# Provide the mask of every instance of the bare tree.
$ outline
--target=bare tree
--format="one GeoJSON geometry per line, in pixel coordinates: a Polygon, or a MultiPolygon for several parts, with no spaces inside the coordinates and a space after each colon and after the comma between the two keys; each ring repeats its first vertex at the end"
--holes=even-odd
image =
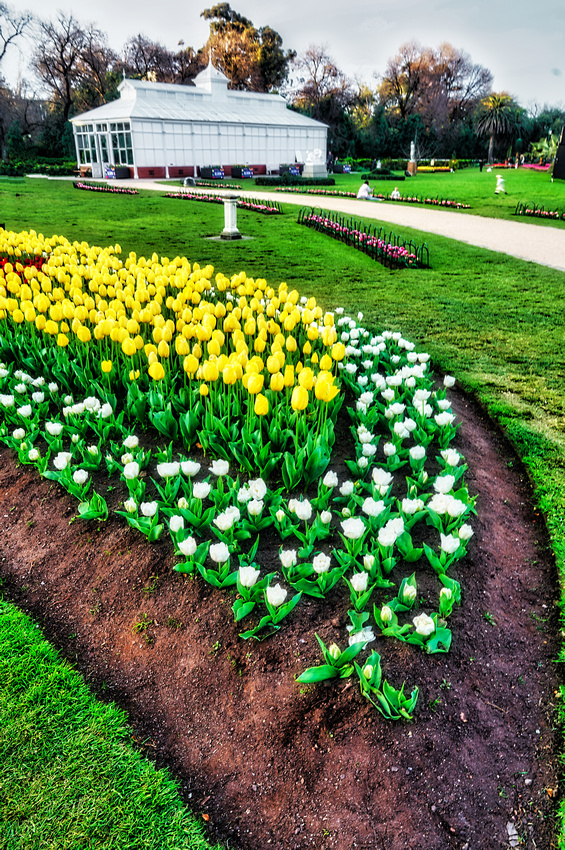
{"type": "Polygon", "coordinates": [[[336,65],[333,59],[328,53],[326,45],[311,45],[306,51],[295,60],[294,66],[298,74],[298,86],[294,91],[291,97],[294,105],[310,111],[314,117],[319,113],[321,105],[324,101],[333,100],[342,108],[349,106],[354,98],[352,83],[336,65]]]}
{"type": "Polygon", "coordinates": [[[412,41],[401,46],[400,50],[388,63],[378,89],[381,103],[394,113],[395,112],[404,120],[416,111],[426,72],[430,62],[430,51],[422,49],[417,42],[412,41]]]}
{"type": "Polygon", "coordinates": [[[84,34],[84,40],[77,65],[76,84],[76,107],[81,110],[94,108],[106,102],[116,89],[116,78],[120,65],[117,54],[107,45],[107,35],[101,31],[91,27],[84,34]]]}
{"type": "Polygon", "coordinates": [[[60,12],[56,22],[39,21],[39,30],[33,64],[40,78],[51,94],[54,107],[60,111],[63,122],[67,120],[71,113],[74,100],[74,87],[79,77],[82,52],[87,42],[84,30],[72,15],[66,16],[60,12]]]}
{"type": "Polygon", "coordinates": [[[173,53],[169,51],[162,45],[139,33],[127,42],[124,48],[124,68],[126,72],[139,78],[159,82],[174,82],[175,76],[175,58],[173,53]]]}
{"type": "Polygon", "coordinates": [[[0,64],[5,56],[9,47],[15,43],[26,31],[30,27],[32,20],[32,16],[28,13],[19,13],[3,3],[0,3],[0,64]]]}

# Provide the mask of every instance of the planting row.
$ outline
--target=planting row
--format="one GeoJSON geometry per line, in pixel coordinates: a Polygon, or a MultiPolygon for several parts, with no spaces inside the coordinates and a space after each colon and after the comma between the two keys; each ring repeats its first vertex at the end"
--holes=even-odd
{"type": "Polygon", "coordinates": [[[419,246],[398,236],[392,232],[387,233],[383,228],[373,224],[367,224],[348,217],[344,217],[340,213],[311,208],[301,208],[298,217],[298,222],[316,230],[325,233],[362,251],[389,268],[398,268],[407,267],[416,268],[429,267],[429,253],[426,242],[419,246]]]}

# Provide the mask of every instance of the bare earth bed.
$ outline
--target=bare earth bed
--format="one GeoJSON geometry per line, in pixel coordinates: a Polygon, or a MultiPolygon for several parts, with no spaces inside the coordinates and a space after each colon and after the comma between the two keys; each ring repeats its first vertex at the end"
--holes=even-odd
{"type": "Polygon", "coordinates": [[[137,744],[179,779],[184,800],[207,821],[210,836],[240,850],[327,848],[333,850],[399,850],[403,848],[490,850],[508,847],[513,824],[525,848],[554,848],[559,739],[554,727],[557,646],[556,573],[542,519],[534,512],[528,479],[508,444],[471,400],[452,392],[453,409],[463,421],[455,444],[470,465],[466,477],[471,493],[478,493],[478,511],[468,555],[450,574],[461,582],[464,602],[451,616],[453,643],[450,653],[427,656],[415,647],[379,637],[371,646],[382,654],[384,674],[396,688],[406,679],[407,690],[421,686],[413,724],[388,723],[362,698],[353,680],[312,686],[297,685],[294,676],[321,662],[314,631],[327,643],[345,644],[347,597],[336,591],[335,606],[312,599],[301,602],[274,637],[260,643],[239,640],[230,607],[234,597],[173,571],[174,555],[168,540],[150,544],[113,514],[105,524],[70,522],[77,505],[58,488],[27,467],[16,467],[11,451],[0,450],[0,568],[5,596],[37,618],[50,640],[80,669],[97,695],[128,710],[137,744]]]}

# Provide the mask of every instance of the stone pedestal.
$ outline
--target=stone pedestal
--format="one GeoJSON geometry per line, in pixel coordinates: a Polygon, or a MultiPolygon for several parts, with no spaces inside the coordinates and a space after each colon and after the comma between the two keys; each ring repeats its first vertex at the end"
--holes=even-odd
{"type": "Polygon", "coordinates": [[[224,198],[224,216],[225,224],[223,232],[221,234],[222,239],[230,240],[241,239],[241,235],[237,227],[237,205],[238,195],[226,195],[224,198]]]}
{"type": "Polygon", "coordinates": [[[417,162],[415,161],[409,161],[407,165],[407,170],[413,177],[417,172],[417,162]]]}
{"type": "Polygon", "coordinates": [[[310,178],[322,178],[327,176],[327,171],[326,167],[324,163],[312,163],[306,162],[303,169],[302,176],[310,178]]]}

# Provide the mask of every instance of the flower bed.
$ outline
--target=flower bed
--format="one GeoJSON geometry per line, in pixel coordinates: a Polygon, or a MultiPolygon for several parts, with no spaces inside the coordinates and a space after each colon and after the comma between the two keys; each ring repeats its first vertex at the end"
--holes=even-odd
{"type": "Polygon", "coordinates": [[[116,194],[137,195],[139,194],[138,190],[115,186],[86,183],[81,181],[74,181],[73,184],[76,189],[116,194]]]}
{"type": "Polygon", "coordinates": [[[120,256],[121,247],[95,248],[59,237],[0,231],[0,256],[5,257],[0,279],[0,436],[22,463],[35,465],[43,476],[57,482],[79,500],[77,520],[103,520],[109,512],[101,487],[104,471],[122,495],[121,517],[151,542],[168,532],[177,555],[177,572],[198,575],[216,588],[234,590],[232,613],[242,639],[270,637],[305,595],[347,606],[348,624],[341,645],[325,646],[318,637],[322,663],[303,672],[300,683],[352,677],[365,697],[388,719],[411,719],[418,696],[417,685],[408,694],[383,679],[379,652],[366,650],[377,634],[433,654],[450,650],[449,616],[461,600],[460,582],[448,574],[465,554],[474,505],[463,482],[465,467],[462,456],[449,446],[458,430],[446,391],[455,379],[435,382],[427,356],[397,332],[373,333],[338,309],[324,313],[315,300],[240,273],[230,277],[182,258],[120,256]],[[343,474],[331,469],[337,416],[347,402],[351,451],[343,474]],[[266,532],[279,538],[279,564],[267,573],[261,562],[260,538],[266,532]],[[163,450],[150,445],[147,424],[166,442],[163,450]]]}
{"type": "MultiPolygon", "coordinates": [[[[267,202],[255,199],[243,198],[238,198],[237,205],[239,208],[246,209],[268,215],[275,215],[282,214],[282,210],[277,203],[267,202]]],[[[223,196],[215,196],[210,194],[189,192],[185,191],[173,193],[167,193],[164,197],[187,200],[206,201],[213,203],[223,204],[225,199],[223,196]]]]}
{"type": "MultiPolygon", "coordinates": [[[[217,180],[212,182],[196,179],[194,184],[198,187],[212,188],[216,189],[218,188],[218,184],[217,180]]],[[[226,188],[237,190],[242,189],[242,186],[239,184],[229,183],[231,184],[226,184],[226,188]]]]}
{"type": "Polygon", "coordinates": [[[298,192],[311,195],[337,197],[341,197],[356,198],[356,193],[339,190],[313,189],[306,189],[302,190],[298,187],[275,187],[273,191],[278,192],[294,193],[298,192]]]}
{"type": "Polygon", "coordinates": [[[370,255],[374,259],[391,268],[408,267],[429,267],[429,252],[426,244],[419,246],[398,236],[392,232],[386,233],[384,229],[372,224],[367,225],[348,218],[343,218],[339,213],[312,209],[302,208],[297,219],[300,223],[341,240],[370,255]]]}
{"type": "Polygon", "coordinates": [[[565,221],[565,212],[562,208],[557,210],[546,210],[544,206],[538,206],[535,204],[530,204],[523,202],[519,202],[515,210],[515,215],[527,216],[544,219],[558,220],[565,221]]]}

